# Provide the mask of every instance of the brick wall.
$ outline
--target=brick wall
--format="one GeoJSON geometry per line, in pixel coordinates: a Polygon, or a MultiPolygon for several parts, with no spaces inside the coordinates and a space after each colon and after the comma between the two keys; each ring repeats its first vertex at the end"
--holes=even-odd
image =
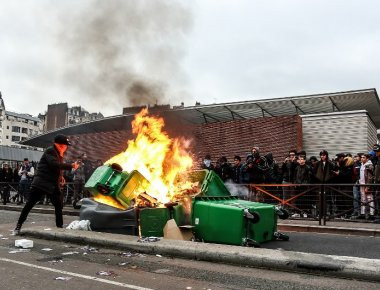
{"type": "Polygon", "coordinates": [[[301,150],[302,146],[302,119],[298,116],[285,116],[283,117],[271,117],[257,118],[242,120],[204,124],[197,126],[194,131],[195,143],[194,153],[198,156],[203,157],[207,154],[211,154],[213,161],[222,156],[226,156],[231,162],[234,155],[239,155],[244,159],[253,146],[258,146],[263,154],[272,152],[276,161],[283,161],[289,150],[294,149],[301,150]]]}
{"type": "MultiPolygon", "coordinates": [[[[258,146],[263,154],[272,152],[277,161],[282,161],[285,157],[289,149],[295,149],[300,150],[302,147],[302,122],[300,116],[285,116],[281,117],[270,117],[241,120],[195,125],[186,125],[177,119],[167,119],[165,129],[169,132],[170,136],[184,136],[193,140],[191,150],[198,157],[203,157],[207,154],[211,154],[214,161],[221,156],[227,156],[230,162],[236,154],[244,158],[253,146],[258,146]]],[[[125,130],[116,131],[93,133],[70,136],[73,146],[69,148],[67,155],[67,159],[74,159],[81,153],[86,152],[90,160],[100,159],[105,161],[124,150],[128,140],[133,138],[131,131],[125,130]]]]}

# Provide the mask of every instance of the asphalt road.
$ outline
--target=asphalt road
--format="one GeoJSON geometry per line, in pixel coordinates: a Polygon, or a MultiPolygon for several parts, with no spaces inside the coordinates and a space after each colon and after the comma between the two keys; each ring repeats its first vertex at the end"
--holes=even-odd
{"type": "MultiPolygon", "coordinates": [[[[290,273],[210,263],[204,262],[145,255],[130,252],[124,253],[108,249],[89,249],[81,245],[34,239],[34,247],[28,252],[9,253],[14,250],[14,236],[10,236],[10,231],[13,227],[19,213],[7,211],[0,211],[0,234],[3,235],[0,240],[0,278],[2,282],[2,289],[112,289],[124,287],[134,289],[141,287],[152,289],[378,289],[378,284],[373,283],[334,278],[329,278],[298,273],[290,273]],[[100,275],[101,271],[114,272],[111,276],[100,275]],[[58,276],[70,280],[55,280],[58,276]],[[46,247],[53,250],[45,252],[46,247]]],[[[315,235],[320,237],[321,241],[309,240],[310,236],[297,233],[291,233],[291,242],[278,242],[265,244],[265,247],[278,248],[284,249],[298,243],[306,245],[311,241],[316,250],[325,246],[318,247],[314,244],[326,241],[339,244],[335,248],[343,247],[339,242],[344,237],[332,235],[315,235]]],[[[49,227],[54,227],[54,216],[43,214],[31,214],[25,226],[32,223],[49,227]]],[[[357,238],[366,240],[360,245],[368,245],[369,237],[357,238]]],[[[76,217],[63,217],[66,224],[76,217]]],[[[331,252],[332,246],[326,249],[331,252]]]]}

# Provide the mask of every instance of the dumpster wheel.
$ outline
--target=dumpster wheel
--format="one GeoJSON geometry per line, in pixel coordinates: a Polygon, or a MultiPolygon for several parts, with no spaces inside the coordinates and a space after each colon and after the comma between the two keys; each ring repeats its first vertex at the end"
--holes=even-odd
{"type": "Polygon", "coordinates": [[[289,236],[283,233],[279,232],[275,232],[273,235],[275,240],[288,241],[289,241],[289,236]]]}
{"type": "Polygon", "coordinates": [[[279,218],[284,220],[289,218],[289,213],[286,209],[280,208],[276,208],[276,212],[279,218]]]}
{"type": "Polygon", "coordinates": [[[256,241],[252,239],[248,238],[246,238],[244,244],[243,242],[243,246],[249,247],[260,248],[261,248],[261,245],[256,241]]]}

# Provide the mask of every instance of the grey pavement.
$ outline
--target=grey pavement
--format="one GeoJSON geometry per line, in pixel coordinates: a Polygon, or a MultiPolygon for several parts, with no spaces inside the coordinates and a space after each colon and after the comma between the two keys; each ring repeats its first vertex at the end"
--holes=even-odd
{"type": "MultiPolygon", "coordinates": [[[[0,211],[0,233],[8,240],[0,240],[0,257],[11,258],[20,261],[41,265],[50,265],[47,261],[53,257],[59,257],[62,251],[77,251],[85,245],[95,245],[103,248],[102,253],[113,251],[119,252],[144,253],[145,257],[137,257],[133,262],[125,264],[126,268],[122,270],[120,281],[126,278],[124,271],[139,272],[139,279],[147,280],[145,284],[138,283],[133,285],[143,285],[150,288],[165,289],[184,289],[184,284],[196,289],[241,289],[246,288],[265,289],[376,289],[376,284],[333,278],[337,276],[358,279],[378,280],[376,275],[380,271],[379,260],[348,257],[338,257],[339,253],[333,256],[304,254],[286,250],[287,247],[304,245],[306,250],[310,250],[306,246],[321,245],[317,251],[327,248],[322,244],[337,245],[335,249],[341,247],[342,240],[335,240],[343,237],[337,235],[315,234],[321,240],[306,240],[311,234],[301,233],[289,233],[292,241],[264,243],[262,247],[284,250],[259,249],[177,241],[164,241],[146,244],[137,243],[135,237],[89,232],[66,231],[62,237],[54,225],[54,216],[46,214],[31,214],[26,223],[24,229],[36,243],[31,255],[37,252],[37,256],[27,260],[29,253],[17,253],[9,256],[7,250],[13,248],[13,242],[16,237],[9,235],[19,213],[7,211],[0,211]],[[154,284],[157,273],[172,283],[154,284]],[[43,253],[41,249],[45,247],[56,249],[50,253],[43,253]],[[310,275],[312,273],[333,276],[329,278],[310,275]],[[275,261],[277,265],[269,264],[268,257],[275,261]],[[285,273],[280,270],[293,271],[297,273],[285,273]],[[193,263],[191,267],[179,264],[193,263]],[[251,267],[263,267],[268,269],[255,269],[251,267]],[[1,250],[5,246],[5,256],[1,250]],[[45,239],[36,238],[37,234],[45,239]],[[186,260],[178,259],[180,257],[188,258],[186,260]],[[156,257],[157,253],[164,258],[156,257]],[[44,240],[54,238],[59,240],[44,240]],[[56,245],[61,245],[57,251],[56,245]],[[46,227],[52,230],[45,231],[46,227]]],[[[89,260],[82,254],[63,258],[65,263],[61,267],[67,270],[94,276],[95,270],[113,269],[120,274],[119,261],[113,256],[109,258],[112,263],[102,254],[95,257],[88,255],[89,260]],[[67,259],[75,261],[66,263],[67,259]]],[[[360,243],[361,248],[369,248],[378,244],[379,238],[374,238],[368,245],[369,237],[353,237],[359,240],[347,240],[353,244],[360,243]]],[[[74,277],[72,282],[51,282],[52,289],[60,285],[70,285],[78,289],[87,289],[84,284],[74,277]]],[[[53,275],[47,270],[38,269],[34,272],[24,272],[51,280],[58,275],[53,275]]],[[[7,270],[2,273],[14,272],[13,267],[22,269],[21,265],[0,261],[0,267],[7,270]]],[[[27,275],[13,275],[12,277],[21,277],[23,282],[11,284],[6,289],[19,289],[25,287],[27,275]]],[[[77,217],[65,216],[63,222],[68,223],[77,217]]],[[[40,290],[37,278],[30,283],[40,290]]],[[[96,289],[101,286],[87,280],[96,289]]],[[[359,252],[358,256],[366,255],[366,251],[359,252]]],[[[125,281],[137,281],[129,277],[125,281]]],[[[375,247],[374,252],[380,252],[375,247]]]]}

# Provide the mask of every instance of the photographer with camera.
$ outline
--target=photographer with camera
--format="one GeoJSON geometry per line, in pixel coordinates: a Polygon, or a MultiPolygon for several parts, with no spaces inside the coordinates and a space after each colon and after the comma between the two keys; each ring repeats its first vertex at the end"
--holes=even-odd
{"type": "Polygon", "coordinates": [[[31,184],[34,174],[34,168],[29,162],[28,158],[24,158],[24,161],[18,173],[19,177],[20,175],[19,188],[19,192],[18,190],[19,198],[18,205],[22,204],[24,199],[27,201],[29,198],[29,192],[31,184]]]}

